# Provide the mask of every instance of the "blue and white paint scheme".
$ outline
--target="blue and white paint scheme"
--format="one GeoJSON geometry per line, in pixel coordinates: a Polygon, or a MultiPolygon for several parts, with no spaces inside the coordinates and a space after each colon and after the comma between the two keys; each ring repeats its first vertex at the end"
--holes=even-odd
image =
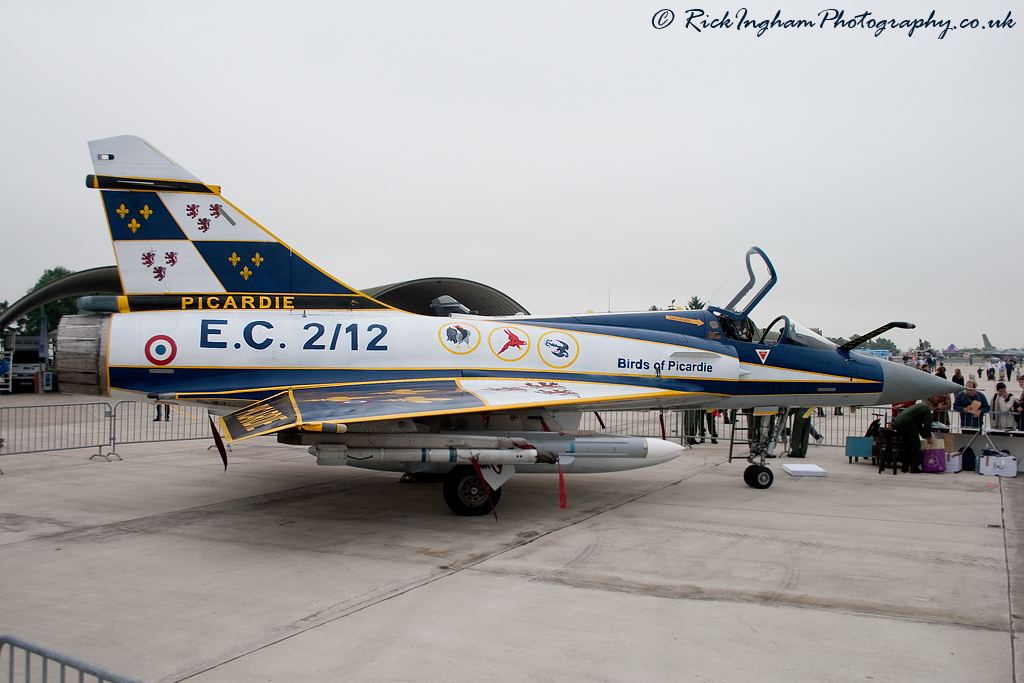
{"type": "MultiPolygon", "coordinates": [[[[442,318],[416,315],[392,308],[321,271],[221,196],[219,187],[205,184],[141,138],[122,136],[89,143],[95,174],[87,177],[87,186],[100,190],[125,294],[98,328],[102,390],[114,398],[200,403],[219,413],[218,425],[228,441],[275,433],[282,442],[309,445],[319,462],[419,473],[447,473],[445,500],[460,515],[490,512],[508,472],[608,472],[658,464],[678,456],[684,447],[667,441],[576,432],[581,412],[609,408],[753,409],[759,415],[812,405],[867,405],[923,398],[954,390],[947,381],[841,348],[782,315],[762,330],[748,316],[777,280],[773,266],[759,248],[746,253],[747,283],[728,305],[700,310],[498,318],[463,315],[442,318]]],[[[754,450],[760,473],[774,439],[765,432],[754,450]]],[[[747,479],[753,487],[771,485],[769,476],[747,479]]]]}

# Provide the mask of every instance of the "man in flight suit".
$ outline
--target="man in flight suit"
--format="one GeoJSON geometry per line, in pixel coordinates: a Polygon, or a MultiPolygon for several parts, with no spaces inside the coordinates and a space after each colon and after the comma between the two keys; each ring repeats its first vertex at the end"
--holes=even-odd
{"type": "Polygon", "coordinates": [[[934,442],[931,437],[932,411],[935,407],[930,398],[929,401],[916,404],[902,411],[894,420],[893,427],[899,435],[903,445],[903,451],[902,472],[908,472],[908,466],[911,473],[921,473],[921,452],[920,439],[926,439],[929,446],[934,442]]]}

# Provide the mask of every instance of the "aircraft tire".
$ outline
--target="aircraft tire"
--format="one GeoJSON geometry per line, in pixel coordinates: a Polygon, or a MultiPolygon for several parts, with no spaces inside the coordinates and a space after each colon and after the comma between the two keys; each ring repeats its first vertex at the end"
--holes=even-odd
{"type": "Polygon", "coordinates": [[[446,477],[443,486],[444,499],[449,508],[456,514],[460,516],[477,516],[489,514],[491,511],[491,501],[496,508],[501,495],[501,489],[492,489],[486,483],[481,481],[473,467],[460,465],[452,469],[446,477]],[[489,490],[490,498],[489,502],[484,486],[489,490]]]}
{"type": "Polygon", "coordinates": [[[750,486],[754,486],[753,482],[753,478],[754,474],[759,467],[758,465],[751,464],[744,470],[743,477],[745,483],[750,486]]]}
{"type": "Polygon", "coordinates": [[[760,466],[756,466],[756,471],[751,472],[750,479],[747,483],[755,489],[767,489],[772,485],[774,478],[772,471],[768,467],[760,466]]]}

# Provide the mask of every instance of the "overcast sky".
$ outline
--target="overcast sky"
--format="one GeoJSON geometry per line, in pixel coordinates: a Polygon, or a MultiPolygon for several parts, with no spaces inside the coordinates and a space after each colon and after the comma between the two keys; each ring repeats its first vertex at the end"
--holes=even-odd
{"type": "MultiPolygon", "coordinates": [[[[890,320],[914,321],[919,329],[887,334],[902,347],[922,337],[937,345],[979,346],[983,331],[998,345],[1024,345],[1022,252],[1024,27],[949,30],[888,28],[877,38],[871,28],[756,29],[686,29],[686,9],[700,7],[708,19],[738,12],[744,3],[532,2],[173,2],[5,2],[0,30],[0,117],[8,139],[0,176],[3,210],[0,299],[18,300],[46,268],[61,265],[77,270],[115,263],[98,193],[83,185],[91,166],[86,141],[122,134],[140,135],[207,183],[223,185],[225,197],[309,259],[355,288],[429,276],[463,277],[495,286],[535,313],[634,310],[713,294],[727,271],[751,244],[764,248],[778,271],[779,283],[753,316],[763,326],[779,313],[836,337],[862,333],[890,320]],[[651,17],[665,6],[677,15],[672,25],[657,31],[651,17]]],[[[857,3],[747,2],[749,19],[810,19],[830,7],[874,18],[960,20],[1024,19],[1021,1],[857,3]]]]}

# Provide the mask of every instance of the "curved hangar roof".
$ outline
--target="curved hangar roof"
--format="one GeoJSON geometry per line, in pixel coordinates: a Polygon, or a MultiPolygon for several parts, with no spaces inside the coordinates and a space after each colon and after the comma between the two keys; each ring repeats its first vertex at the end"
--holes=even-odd
{"type": "Polygon", "coordinates": [[[405,311],[429,316],[436,315],[430,304],[435,299],[443,295],[450,296],[473,312],[484,316],[509,316],[519,313],[528,314],[525,308],[504,293],[484,284],[459,278],[424,278],[365,289],[361,291],[382,302],[405,311]]]}
{"type": "MultiPolygon", "coordinates": [[[[477,282],[456,278],[425,278],[375,287],[362,291],[378,300],[400,309],[424,315],[437,315],[430,305],[433,300],[444,295],[450,296],[473,312],[489,316],[502,316],[529,313],[520,304],[498,290],[477,282]]],[[[65,297],[98,294],[121,295],[123,291],[116,266],[108,266],[77,272],[50,283],[30,293],[12,305],[0,315],[0,330],[39,306],[65,297]]]]}

